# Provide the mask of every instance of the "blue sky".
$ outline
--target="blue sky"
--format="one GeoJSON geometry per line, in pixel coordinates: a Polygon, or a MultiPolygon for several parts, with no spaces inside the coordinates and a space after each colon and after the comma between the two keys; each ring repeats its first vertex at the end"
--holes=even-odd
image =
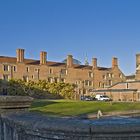
{"type": "Polygon", "coordinates": [[[72,54],[74,58],[78,59],[83,62],[86,55],[87,55],[90,64],[92,57],[98,57],[98,65],[103,66],[111,67],[111,60],[113,56],[118,57],[119,61],[120,67],[125,74],[130,74],[135,72],[135,54],[140,52],[140,0],[0,0],[0,55],[15,56],[16,54],[15,50],[18,48],[24,48],[26,51],[25,56],[28,58],[32,58],[39,59],[39,54],[42,50],[48,52],[48,60],[59,61],[63,60],[68,54],[72,54]]]}

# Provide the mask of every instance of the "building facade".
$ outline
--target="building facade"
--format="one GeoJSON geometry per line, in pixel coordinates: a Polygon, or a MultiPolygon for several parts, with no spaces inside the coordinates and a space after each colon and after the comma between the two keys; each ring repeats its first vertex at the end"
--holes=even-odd
{"type": "Polygon", "coordinates": [[[115,101],[140,101],[140,54],[137,54],[136,57],[136,70],[135,74],[127,76],[126,77],[126,81],[120,82],[118,82],[107,88],[103,89],[92,89],[91,92],[92,95],[101,94],[108,95],[110,97],[115,101]]]}
{"type": "Polygon", "coordinates": [[[118,63],[118,59],[116,58],[112,58],[112,64],[111,68],[99,67],[97,63],[97,59],[95,58],[92,59],[92,65],[82,65],[74,64],[73,61],[73,56],[68,54],[66,63],[55,62],[49,61],[47,59],[47,52],[42,51],[41,53],[40,51],[40,60],[38,60],[28,59],[24,58],[25,49],[17,49],[16,52],[16,57],[14,57],[0,56],[0,79],[6,80],[13,79],[20,79],[24,80],[28,82],[30,80],[36,81],[41,80],[46,80],[49,82],[64,82],[69,83],[76,84],[76,92],[80,95],[84,95],[89,93],[89,89],[103,89],[111,86],[119,82],[123,82],[126,81],[126,77],[119,68],[118,63]]]}

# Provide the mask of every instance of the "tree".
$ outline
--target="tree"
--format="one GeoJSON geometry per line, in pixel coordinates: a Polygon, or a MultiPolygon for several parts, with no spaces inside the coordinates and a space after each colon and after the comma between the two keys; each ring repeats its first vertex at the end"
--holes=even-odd
{"type": "Polygon", "coordinates": [[[74,84],[64,83],[63,82],[57,83],[50,83],[44,80],[40,80],[37,82],[32,81],[26,82],[22,80],[17,80],[11,79],[8,83],[8,94],[11,95],[19,95],[28,96],[26,95],[36,97],[45,96],[49,94],[53,94],[51,95],[62,97],[68,99],[74,99],[75,95],[75,86],[74,84]]]}

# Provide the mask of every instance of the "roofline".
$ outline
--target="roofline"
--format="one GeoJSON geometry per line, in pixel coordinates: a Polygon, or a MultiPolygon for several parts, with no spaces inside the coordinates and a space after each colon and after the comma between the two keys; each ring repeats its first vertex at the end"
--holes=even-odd
{"type": "MultiPolygon", "coordinates": [[[[77,64],[73,64],[76,65],[72,68],[79,69],[78,66],[83,66],[82,70],[83,69],[91,69],[92,67],[92,65],[87,65],[77,64]]],[[[107,68],[108,67],[98,67],[99,72],[100,71],[109,70],[113,69],[111,67],[107,68]]],[[[0,56],[0,58],[8,58],[11,59],[9,58],[16,59],[16,57],[4,56],[0,56]]],[[[61,62],[49,61],[45,61],[48,62],[52,62],[66,65],[66,63],[61,62]]],[[[24,58],[25,60],[36,61],[41,61],[37,59],[32,59],[24,58]]],[[[30,63],[25,63],[28,64],[30,65],[30,63]]],[[[32,64],[31,63],[31,65],[32,65],[32,64]]]]}
{"type": "Polygon", "coordinates": [[[108,89],[94,90],[90,89],[89,92],[120,92],[133,91],[137,91],[137,89],[108,89]]]}
{"type": "Polygon", "coordinates": [[[118,84],[129,83],[136,83],[140,82],[140,80],[135,80],[137,81],[130,81],[122,82],[118,82],[111,86],[109,88],[113,87],[118,84]]]}

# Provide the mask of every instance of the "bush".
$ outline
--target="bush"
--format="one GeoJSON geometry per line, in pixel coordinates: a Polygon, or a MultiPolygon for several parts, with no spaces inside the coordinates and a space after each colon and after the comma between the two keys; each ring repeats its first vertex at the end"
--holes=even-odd
{"type": "Polygon", "coordinates": [[[75,90],[75,85],[70,84],[66,83],[61,83],[63,82],[57,83],[50,83],[44,80],[40,80],[37,82],[32,81],[26,82],[22,80],[17,80],[11,79],[8,83],[8,88],[7,86],[8,92],[8,94],[11,95],[19,95],[36,97],[37,98],[48,97],[49,93],[52,97],[52,95],[56,98],[60,97],[68,99],[74,99],[75,93],[74,88],[75,90]]]}

